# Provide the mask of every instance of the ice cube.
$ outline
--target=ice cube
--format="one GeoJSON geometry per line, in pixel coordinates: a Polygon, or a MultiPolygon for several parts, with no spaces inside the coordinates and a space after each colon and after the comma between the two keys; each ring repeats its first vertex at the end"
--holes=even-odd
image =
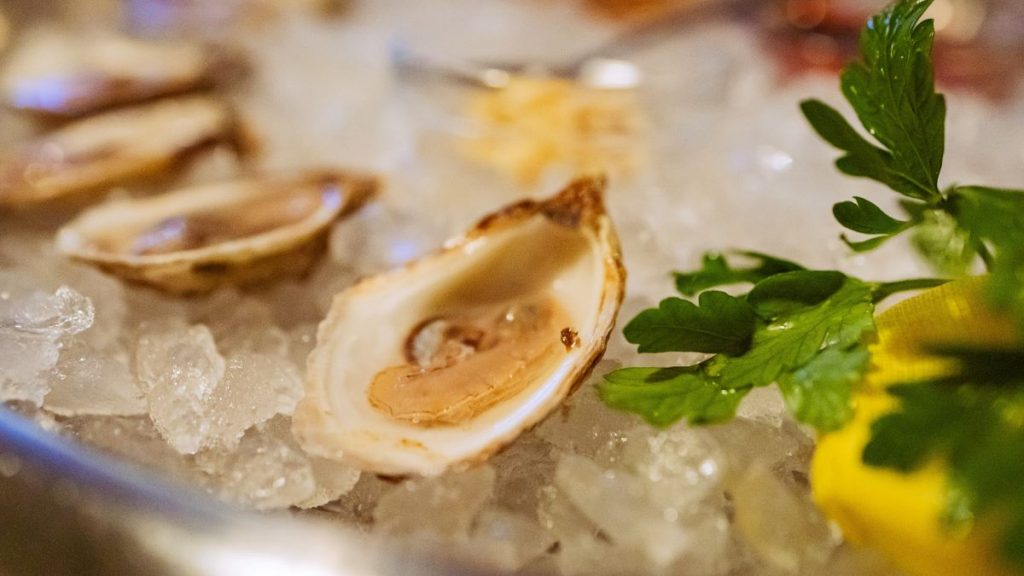
{"type": "Polygon", "coordinates": [[[622,575],[651,573],[647,568],[648,562],[642,553],[626,547],[616,547],[600,529],[576,508],[564,493],[554,486],[548,486],[543,490],[538,512],[541,525],[557,539],[558,545],[554,560],[559,572],[567,576],[609,574],[622,575]]]}
{"type": "Polygon", "coordinates": [[[127,304],[125,300],[125,291],[121,282],[90,267],[67,262],[54,271],[59,273],[62,281],[83,295],[89,298],[95,310],[95,318],[90,328],[81,336],[94,347],[103,348],[112,345],[119,337],[127,315],[127,304]]]}
{"type": "Polygon", "coordinates": [[[781,427],[788,414],[785,403],[778,388],[774,386],[753,388],[743,399],[737,410],[737,416],[751,420],[768,424],[777,428],[781,427]]]}
{"type": "Polygon", "coordinates": [[[488,507],[481,512],[475,523],[468,541],[464,546],[467,552],[496,569],[509,572],[522,569],[525,565],[544,554],[556,541],[553,535],[542,528],[534,518],[495,507],[488,507]]]}
{"type": "Polygon", "coordinates": [[[350,526],[354,526],[366,531],[372,529],[374,521],[373,512],[380,497],[394,487],[393,482],[389,482],[374,474],[362,474],[357,482],[350,491],[340,498],[323,506],[323,509],[332,512],[337,518],[350,526]]]}
{"type": "Polygon", "coordinates": [[[780,427],[760,421],[737,418],[730,422],[707,428],[707,432],[712,436],[726,457],[723,463],[729,476],[740,474],[757,464],[768,467],[795,485],[802,485],[806,488],[808,467],[813,449],[813,440],[789,418],[784,419],[780,427]]]}
{"type": "Polygon", "coordinates": [[[50,379],[50,390],[44,400],[44,406],[52,412],[66,416],[78,414],[87,415],[138,415],[147,413],[147,403],[130,367],[129,352],[119,346],[111,346],[104,349],[97,349],[83,340],[76,338],[61,351],[59,361],[50,379]]]}
{"type": "Polygon", "coordinates": [[[211,332],[204,326],[194,326],[183,330],[170,330],[147,333],[139,339],[136,354],[136,372],[147,394],[151,419],[163,437],[178,451],[185,454],[193,454],[202,448],[211,445],[212,424],[207,417],[207,409],[216,388],[226,372],[226,363],[217,350],[211,332]]]}
{"type": "Polygon", "coordinates": [[[542,488],[553,481],[557,452],[550,443],[529,431],[490,461],[496,471],[495,500],[509,510],[535,516],[542,488]]]}
{"type": "Polygon", "coordinates": [[[205,477],[188,456],[183,456],[166,443],[149,418],[144,416],[134,417],[114,417],[80,416],[67,419],[66,424],[69,433],[84,444],[114,455],[123,457],[129,462],[162,472],[177,480],[193,485],[202,482],[205,477]]]}
{"type": "Polygon", "coordinates": [[[0,401],[25,400],[40,406],[49,389],[48,376],[50,370],[56,365],[59,355],[60,344],[42,335],[18,333],[12,330],[0,328],[0,401]]]}
{"type": "Polygon", "coordinates": [[[304,454],[264,426],[259,426],[249,430],[235,448],[227,449],[216,449],[201,452],[195,456],[198,466],[208,474],[207,485],[210,490],[226,501],[239,505],[259,509],[270,509],[285,508],[308,499],[314,494],[315,482],[311,464],[304,454]]]}
{"type": "Polygon", "coordinates": [[[220,354],[209,329],[202,325],[181,329],[172,328],[145,334],[139,341],[136,356],[137,372],[146,389],[152,420],[170,444],[183,453],[192,453],[205,448],[229,448],[238,442],[247,429],[278,414],[291,414],[302,393],[301,375],[291,363],[282,358],[244,349],[233,354],[226,361],[220,354]]]}
{"type": "Polygon", "coordinates": [[[619,460],[622,467],[635,473],[645,480],[652,500],[681,511],[697,506],[704,500],[716,498],[721,489],[723,456],[720,448],[709,433],[702,429],[679,425],[665,431],[654,431],[645,426],[637,427],[624,435],[619,460]]]}
{"type": "Polygon", "coordinates": [[[594,370],[594,376],[587,382],[557,411],[551,414],[537,429],[537,435],[562,450],[589,456],[593,456],[619,442],[622,433],[636,426],[637,420],[634,416],[609,408],[600,401],[593,384],[601,375],[613,369],[615,363],[602,360],[594,370]]]}
{"type": "Polygon", "coordinates": [[[832,549],[837,543],[821,514],[806,496],[798,493],[783,483],[765,466],[752,466],[730,486],[735,509],[734,522],[739,533],[752,550],[771,568],[783,574],[816,574],[825,573],[824,566],[832,549]]]}
{"type": "Polygon", "coordinates": [[[287,357],[289,344],[287,336],[276,324],[270,308],[261,301],[230,288],[221,290],[194,305],[193,322],[207,325],[213,335],[219,349],[225,354],[243,351],[251,351],[283,357],[287,357]]]}
{"type": "Polygon", "coordinates": [[[216,387],[201,409],[210,427],[207,445],[231,446],[253,425],[264,422],[278,414],[291,414],[303,392],[302,376],[290,363],[279,358],[247,351],[232,354],[227,361],[223,379],[216,387]]]}
{"type": "Polygon", "coordinates": [[[304,452],[294,437],[291,430],[291,419],[284,416],[277,416],[258,427],[263,434],[272,436],[290,447],[295,453],[302,454],[307,458],[311,467],[314,483],[313,492],[306,498],[292,502],[292,505],[302,508],[311,508],[320,506],[335,500],[351,491],[360,478],[360,471],[356,468],[337,462],[309,455],[304,452]]]}
{"type": "Polygon", "coordinates": [[[487,500],[491,497],[495,480],[495,472],[490,466],[482,465],[464,472],[453,472],[437,478],[421,478],[402,482],[380,498],[373,514],[377,530],[389,535],[401,536],[412,535],[422,539],[465,541],[468,537],[473,521],[487,500]]]}
{"type": "Polygon", "coordinates": [[[39,406],[49,390],[48,373],[57,363],[63,339],[86,330],[93,323],[94,311],[90,300],[66,286],[61,286],[52,294],[42,290],[10,273],[0,272],[0,400],[27,400],[39,406]]]}
{"type": "Polygon", "coordinates": [[[567,455],[559,462],[556,474],[556,484],[577,509],[605,533],[615,544],[641,551],[655,566],[666,567],[693,546],[693,535],[679,523],[680,510],[668,503],[660,502],[651,493],[648,485],[643,478],[620,469],[606,469],[585,457],[577,455],[567,455]]]}

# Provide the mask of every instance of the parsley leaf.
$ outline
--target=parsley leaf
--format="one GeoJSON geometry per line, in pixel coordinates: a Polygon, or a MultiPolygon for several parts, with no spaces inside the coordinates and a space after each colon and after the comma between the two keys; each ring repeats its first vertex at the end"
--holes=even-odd
{"type": "Polygon", "coordinates": [[[837,271],[812,271],[806,270],[778,274],[765,279],[757,284],[747,297],[749,303],[759,315],[768,320],[772,320],[789,313],[818,304],[836,292],[843,284],[846,276],[837,271]]]}
{"type": "Polygon", "coordinates": [[[877,205],[861,197],[855,197],[853,201],[849,201],[838,203],[833,206],[833,214],[837,221],[845,227],[859,233],[877,235],[872,238],[857,242],[851,241],[844,235],[840,237],[851,249],[857,252],[869,251],[913,225],[914,221],[904,221],[893,218],[880,209],[877,205]]]}
{"type": "Polygon", "coordinates": [[[851,392],[867,367],[867,351],[858,345],[865,334],[874,328],[872,314],[876,291],[887,285],[866,283],[834,271],[799,270],[772,275],[758,282],[744,300],[713,291],[702,292],[698,306],[677,298],[665,299],[657,309],[644,310],[624,330],[629,340],[647,350],[718,351],[717,355],[697,365],[681,368],[626,368],[608,374],[598,388],[602,399],[607,405],[638,414],[655,426],[666,426],[684,417],[692,423],[716,422],[731,417],[743,396],[754,387],[770,385],[777,379],[788,405],[799,419],[827,431],[841,426],[852,415],[851,392]]]}
{"type": "Polygon", "coordinates": [[[937,182],[942,165],[944,150],[946,105],[943,96],[935,92],[931,54],[934,37],[934,26],[931,20],[919,21],[933,0],[904,0],[873,17],[861,35],[860,46],[863,62],[855,62],[845,68],[841,81],[842,91],[867,131],[892,154],[892,165],[906,185],[901,185],[894,190],[911,197],[928,200],[941,197],[937,182]]]}
{"type": "Polygon", "coordinates": [[[865,234],[890,235],[896,234],[907,228],[910,222],[897,220],[888,215],[873,203],[861,197],[854,197],[854,201],[841,202],[833,206],[833,213],[837,221],[848,229],[865,234]]]}
{"type": "Polygon", "coordinates": [[[623,332],[629,342],[638,345],[639,352],[697,352],[739,354],[747,349],[752,335],[756,318],[752,308],[743,300],[719,291],[706,291],[699,296],[699,306],[679,298],[669,298],[662,301],[658,308],[645,310],[626,325],[623,332]]]}
{"type": "Polygon", "coordinates": [[[693,296],[706,289],[738,283],[755,283],[767,277],[778,273],[804,269],[800,264],[752,251],[739,251],[734,254],[756,261],[752,265],[744,267],[732,267],[724,256],[716,253],[708,253],[703,256],[701,269],[691,273],[675,273],[677,290],[684,295],[693,296]]]}
{"type": "Polygon", "coordinates": [[[730,359],[722,364],[717,374],[724,388],[738,388],[771,384],[783,373],[802,367],[824,348],[835,346],[845,348],[856,344],[874,328],[872,284],[848,277],[836,292],[815,306],[798,310],[794,313],[780,316],[754,334],[750,350],[744,355],[730,359]]]}
{"type": "Polygon", "coordinates": [[[1011,382],[1001,379],[999,387],[933,382],[924,382],[890,388],[889,392],[898,398],[900,408],[875,420],[872,426],[872,436],[863,453],[865,463],[906,472],[915,471],[934,458],[940,458],[949,464],[951,484],[946,515],[947,520],[970,519],[978,515],[993,512],[1001,519],[999,534],[1004,555],[1019,566],[1024,565],[1024,485],[1019,481],[1024,475],[1024,428],[1020,424],[1020,415],[1024,408],[1024,380],[1019,365],[1011,382]]]}
{"type": "Polygon", "coordinates": [[[689,367],[657,368],[625,368],[607,374],[597,388],[602,401],[614,408],[639,414],[653,426],[666,427],[686,417],[692,425],[718,422],[732,418],[739,403],[750,389],[721,389],[699,366],[689,367]]]}
{"type": "Polygon", "coordinates": [[[869,355],[866,348],[857,346],[847,348],[831,347],[820,352],[805,365],[779,378],[778,383],[787,407],[798,420],[814,427],[821,432],[829,432],[841,427],[854,415],[851,397],[854,387],[862,378],[868,367],[869,355]]]}
{"type": "MultiPolygon", "coordinates": [[[[952,449],[954,444],[961,441],[960,429],[953,424],[964,417],[963,408],[955,389],[921,384],[889,387],[888,392],[900,400],[900,409],[882,416],[871,425],[872,436],[863,451],[863,461],[870,465],[891,468],[907,474],[921,467],[931,458],[952,449]]],[[[970,423],[973,419],[968,419],[959,425],[970,423]]]]}
{"type": "Polygon", "coordinates": [[[989,290],[996,306],[1013,311],[1024,322],[1024,231],[1024,192],[976,186],[964,186],[955,188],[950,197],[954,217],[961,230],[982,244],[978,245],[985,253],[992,251],[991,257],[989,290]]]}
{"type": "Polygon", "coordinates": [[[836,161],[837,169],[850,176],[870,178],[912,197],[916,197],[917,189],[903,176],[890,153],[870,143],[853,128],[838,111],[821,101],[812,99],[801,102],[801,110],[811,125],[822,138],[846,154],[836,161]]]}

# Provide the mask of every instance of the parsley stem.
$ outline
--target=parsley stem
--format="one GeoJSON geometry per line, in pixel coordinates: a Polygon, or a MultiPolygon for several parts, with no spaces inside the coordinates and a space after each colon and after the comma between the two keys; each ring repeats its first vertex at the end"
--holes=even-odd
{"type": "Polygon", "coordinates": [[[919,278],[900,281],[881,283],[877,284],[873,292],[873,301],[877,303],[894,294],[901,292],[912,290],[925,289],[940,286],[950,281],[949,279],[933,278],[919,278]]]}
{"type": "Polygon", "coordinates": [[[976,243],[976,250],[983,262],[987,271],[992,273],[995,263],[994,257],[986,244],[982,241],[978,240],[976,243]]]}

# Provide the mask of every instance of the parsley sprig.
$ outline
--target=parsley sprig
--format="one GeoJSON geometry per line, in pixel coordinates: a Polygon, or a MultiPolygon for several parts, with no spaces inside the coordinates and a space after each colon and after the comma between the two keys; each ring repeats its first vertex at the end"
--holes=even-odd
{"type": "MultiPolygon", "coordinates": [[[[654,426],[667,426],[684,419],[695,425],[731,419],[745,394],[755,387],[777,385],[794,417],[825,433],[842,427],[853,416],[852,395],[869,366],[868,344],[874,337],[874,306],[896,292],[938,286],[944,280],[918,279],[885,283],[869,282],[830,270],[809,270],[791,261],[753,252],[705,255],[699,270],[676,274],[676,287],[683,297],[696,297],[696,303],[673,296],[628,322],[623,334],[643,352],[699,352],[711,355],[694,366],[668,368],[628,367],[607,374],[597,390],[609,406],[637,413],[654,426]],[[740,283],[751,287],[738,296],[714,289],[740,283]]],[[[847,65],[841,76],[841,89],[867,134],[863,136],[840,112],[818,100],[803,101],[800,108],[816,133],[842,153],[835,165],[844,174],[875,180],[899,195],[903,214],[893,217],[867,198],[857,197],[834,205],[833,214],[840,225],[861,237],[840,236],[853,251],[869,252],[895,236],[910,232],[919,251],[943,274],[964,274],[980,261],[990,272],[985,286],[992,306],[1013,316],[1024,330],[1024,191],[957,185],[939,187],[944,154],[946,101],[935,89],[932,59],[934,23],[921,19],[933,0],[900,0],[870,19],[860,37],[861,60],[847,65]]],[[[909,473],[937,456],[948,462],[951,478],[948,518],[955,523],[998,509],[1006,556],[1024,569],[1024,444],[1024,349],[982,350],[948,347],[933,351],[956,362],[962,369],[947,378],[892,387],[898,408],[876,421],[863,455],[866,463],[909,473]]]]}

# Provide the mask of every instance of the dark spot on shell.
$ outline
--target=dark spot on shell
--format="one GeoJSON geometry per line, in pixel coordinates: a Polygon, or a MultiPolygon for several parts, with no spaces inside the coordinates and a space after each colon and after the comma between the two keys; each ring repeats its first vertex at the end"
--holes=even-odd
{"type": "Polygon", "coordinates": [[[564,345],[567,352],[578,346],[580,341],[579,336],[577,331],[570,327],[566,327],[561,330],[560,337],[561,343],[564,345]]]}

